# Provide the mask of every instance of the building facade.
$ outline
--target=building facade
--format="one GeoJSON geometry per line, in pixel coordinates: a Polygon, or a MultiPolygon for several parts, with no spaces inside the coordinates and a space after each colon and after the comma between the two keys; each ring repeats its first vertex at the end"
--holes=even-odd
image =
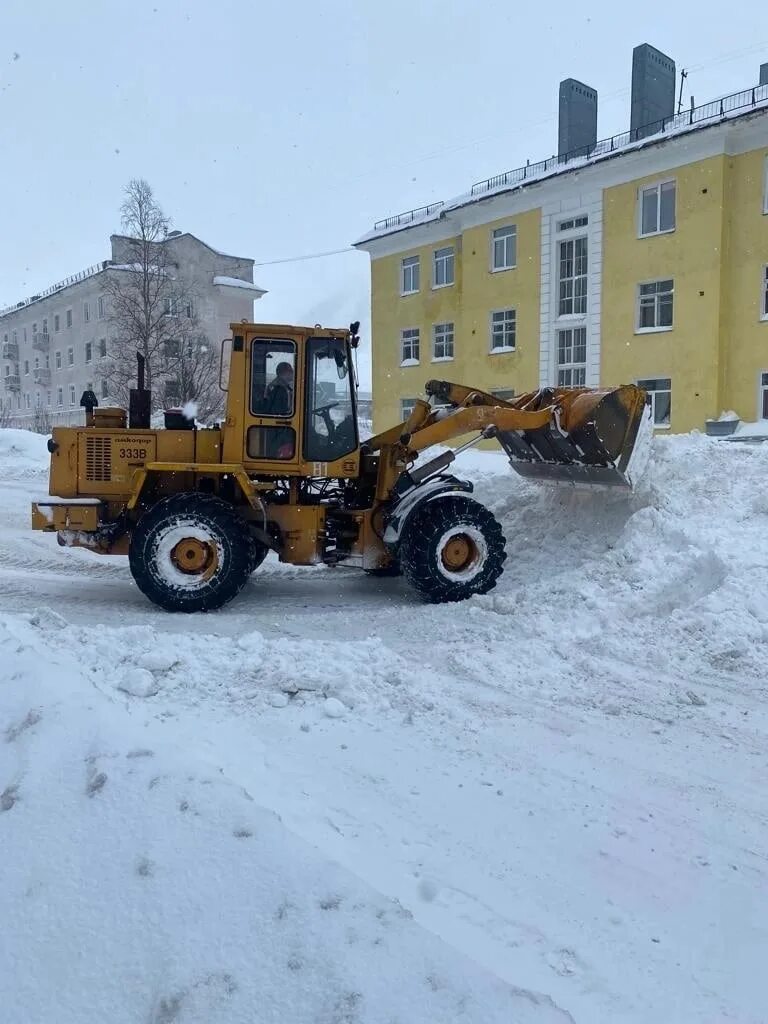
{"type": "Polygon", "coordinates": [[[658,430],[689,431],[733,408],[745,422],[768,417],[768,83],[676,115],[671,111],[653,125],[584,147],[582,131],[579,148],[476,184],[466,196],[385,219],[355,245],[371,255],[374,429],[380,430],[405,416],[428,378],[451,379],[506,396],[550,385],[610,386],[638,382],[649,391],[658,430]]]}
{"type": "MultiPolygon", "coordinates": [[[[110,329],[109,296],[106,287],[107,275],[119,272],[127,257],[129,240],[117,235],[111,237],[111,259],[95,265],[0,312],[0,327],[2,378],[0,382],[0,421],[5,425],[45,428],[55,425],[76,425],[84,422],[84,414],[78,403],[84,390],[93,390],[103,405],[111,400],[105,370],[114,339],[110,329]]],[[[171,249],[170,260],[194,298],[195,330],[215,343],[230,335],[230,322],[253,319],[253,302],[265,292],[253,283],[253,260],[220,254],[189,233],[172,232],[164,243],[171,249]]],[[[178,318],[181,332],[185,310],[169,310],[167,314],[178,318]]]]}

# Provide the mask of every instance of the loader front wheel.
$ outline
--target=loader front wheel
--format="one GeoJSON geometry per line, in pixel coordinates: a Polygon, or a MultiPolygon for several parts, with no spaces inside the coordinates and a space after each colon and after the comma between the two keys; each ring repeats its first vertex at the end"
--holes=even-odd
{"type": "Polygon", "coordinates": [[[473,499],[462,496],[445,496],[429,501],[413,512],[406,522],[400,546],[400,563],[407,582],[428,602],[436,603],[461,601],[477,593],[485,593],[493,588],[501,574],[506,557],[504,537],[499,524],[491,512],[473,499]]]}
{"type": "Polygon", "coordinates": [[[254,561],[254,542],[244,521],[233,507],[218,497],[196,493],[176,494],[159,502],[142,516],[133,531],[129,551],[130,568],[137,586],[152,602],[169,611],[193,612],[217,609],[236,596],[249,578],[254,561]]]}

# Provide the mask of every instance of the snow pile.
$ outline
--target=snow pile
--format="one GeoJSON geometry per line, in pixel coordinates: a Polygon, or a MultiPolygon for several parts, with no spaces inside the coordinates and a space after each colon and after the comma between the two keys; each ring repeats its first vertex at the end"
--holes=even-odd
{"type": "Polygon", "coordinates": [[[125,710],[81,675],[78,665],[45,641],[56,620],[36,618],[37,626],[7,617],[0,623],[0,735],[0,842],[4,854],[0,909],[9,959],[0,975],[0,1002],[4,1024],[38,1021],[210,1024],[258,1020],[261,1024],[426,1021],[514,1024],[563,1024],[572,1019],[545,998],[504,985],[420,929],[399,903],[383,898],[288,831],[279,820],[217,766],[169,740],[162,723],[125,710]]]}
{"type": "Polygon", "coordinates": [[[27,477],[40,477],[48,474],[50,456],[47,450],[47,437],[28,431],[10,428],[0,428],[0,479],[19,479],[27,477]]]}

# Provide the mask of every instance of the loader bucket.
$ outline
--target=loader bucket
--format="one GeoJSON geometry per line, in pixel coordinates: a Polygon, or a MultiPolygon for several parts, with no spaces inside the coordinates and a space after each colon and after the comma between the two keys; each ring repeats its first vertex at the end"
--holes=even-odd
{"type": "Polygon", "coordinates": [[[651,413],[643,390],[632,384],[612,389],[548,388],[525,397],[525,405],[514,403],[518,408],[541,409],[551,406],[552,414],[548,425],[532,430],[500,431],[495,435],[509,457],[513,469],[523,477],[565,484],[633,489],[643,472],[648,461],[652,431],[651,413]]]}

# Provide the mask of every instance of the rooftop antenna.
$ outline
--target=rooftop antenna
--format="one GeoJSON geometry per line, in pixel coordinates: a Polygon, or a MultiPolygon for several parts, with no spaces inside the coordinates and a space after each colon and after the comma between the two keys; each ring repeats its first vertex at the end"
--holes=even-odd
{"type": "Polygon", "coordinates": [[[680,79],[680,88],[677,111],[678,115],[682,112],[682,99],[683,89],[684,83],[688,76],[688,73],[686,69],[682,69],[680,79]]]}

